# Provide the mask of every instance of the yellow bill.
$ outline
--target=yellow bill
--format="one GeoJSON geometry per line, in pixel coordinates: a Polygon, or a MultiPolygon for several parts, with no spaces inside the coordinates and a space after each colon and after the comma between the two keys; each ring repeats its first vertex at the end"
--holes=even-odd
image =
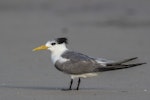
{"type": "Polygon", "coordinates": [[[49,48],[47,46],[43,45],[42,45],[38,47],[33,49],[32,51],[36,51],[43,50],[47,50],[49,48]]]}

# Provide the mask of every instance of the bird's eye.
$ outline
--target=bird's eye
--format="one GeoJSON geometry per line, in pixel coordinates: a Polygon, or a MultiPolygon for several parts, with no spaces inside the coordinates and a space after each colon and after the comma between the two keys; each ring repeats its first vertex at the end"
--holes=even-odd
{"type": "Polygon", "coordinates": [[[51,43],[51,45],[55,45],[57,43],[51,43]]]}

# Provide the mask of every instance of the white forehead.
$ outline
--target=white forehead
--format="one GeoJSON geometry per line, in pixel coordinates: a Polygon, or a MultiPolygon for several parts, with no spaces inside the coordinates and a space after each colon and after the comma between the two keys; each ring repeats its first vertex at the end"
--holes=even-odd
{"type": "Polygon", "coordinates": [[[53,40],[51,41],[46,42],[45,46],[46,45],[47,46],[51,46],[51,43],[57,42],[53,40]]]}

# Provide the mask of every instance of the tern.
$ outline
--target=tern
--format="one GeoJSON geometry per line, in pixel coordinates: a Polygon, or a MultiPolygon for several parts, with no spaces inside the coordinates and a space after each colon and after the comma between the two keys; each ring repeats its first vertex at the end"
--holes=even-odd
{"type": "Polygon", "coordinates": [[[44,50],[49,50],[51,53],[51,58],[52,62],[56,68],[57,69],[62,72],[71,76],[71,79],[70,84],[68,89],[63,89],[66,90],[72,90],[73,79],[78,78],[78,83],[76,89],[77,90],[79,90],[79,87],[81,82],[81,78],[85,78],[90,77],[97,76],[99,72],[102,72],[116,70],[122,69],[129,68],[145,64],[147,63],[142,63],[126,64],[127,62],[132,61],[138,58],[139,57],[135,57],[127,59],[126,59],[119,61],[108,60],[103,58],[96,58],[85,55],[84,54],[72,51],[67,48],[68,40],[66,37],[59,37],[61,38],[56,38],[50,41],[49,41],[44,45],[38,47],[34,49],[33,50],[33,51],[44,50]]]}

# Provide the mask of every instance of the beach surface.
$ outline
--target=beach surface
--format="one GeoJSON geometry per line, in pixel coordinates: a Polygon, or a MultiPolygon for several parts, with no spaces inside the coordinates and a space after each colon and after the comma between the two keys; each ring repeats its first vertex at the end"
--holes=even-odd
{"type": "MultiPolygon", "coordinates": [[[[150,58],[150,1],[144,0],[141,1],[137,0],[128,0],[124,1],[116,0],[93,0],[89,1],[85,0],[35,0],[1,0],[0,3],[0,100],[60,100],[111,100],[149,100],[150,96],[150,64],[149,66],[150,58]],[[120,70],[101,73],[97,77],[82,79],[79,91],[71,90],[73,91],[61,91],[62,88],[68,88],[70,80],[70,76],[63,74],[55,68],[50,60],[50,55],[49,51],[32,52],[32,49],[36,47],[44,44],[50,39],[64,36],[68,38],[69,40],[68,48],[72,50],[86,54],[93,57],[103,57],[112,60],[119,60],[134,57],[138,57],[140,58],[134,62],[147,62],[147,64],[138,67],[120,70]]],[[[77,79],[72,87],[76,88],[77,79]]]]}

